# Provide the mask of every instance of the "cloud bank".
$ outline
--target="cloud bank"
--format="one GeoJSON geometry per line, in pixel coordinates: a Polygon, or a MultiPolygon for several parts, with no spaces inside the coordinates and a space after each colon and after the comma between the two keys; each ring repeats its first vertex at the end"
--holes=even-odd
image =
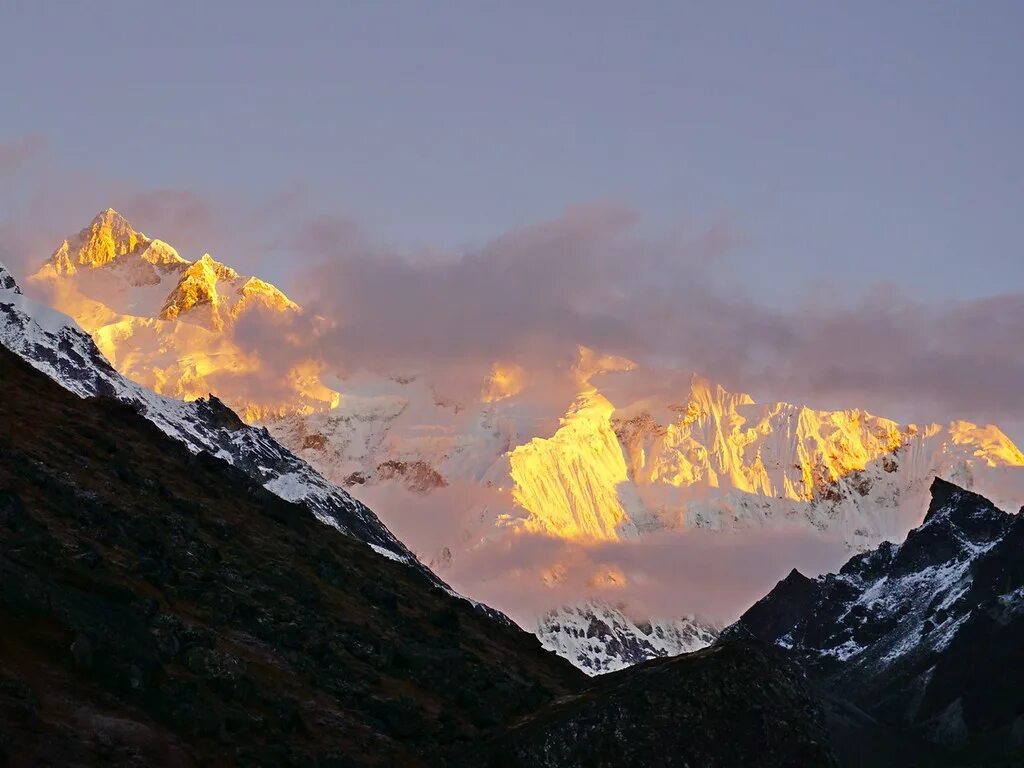
{"type": "MultiPolygon", "coordinates": [[[[319,354],[345,368],[416,369],[434,372],[484,370],[495,358],[516,361],[531,370],[565,364],[577,343],[653,365],[697,372],[761,399],[782,399],[831,408],[862,407],[903,420],[966,420],[1018,424],[1024,420],[1024,357],[1019,351],[1024,334],[1024,293],[1011,293],[978,299],[925,303],[895,285],[803,286],[784,307],[764,301],[729,261],[730,248],[742,237],[734,225],[718,223],[703,229],[650,234],[636,211],[617,203],[573,206],[551,220],[510,231],[481,246],[458,253],[405,254],[375,246],[346,221],[339,229],[322,220],[291,240],[297,280],[313,313],[337,320],[316,342],[319,354]]],[[[251,328],[254,342],[270,329],[251,328]]]]}
{"type": "Polygon", "coordinates": [[[474,484],[456,483],[423,496],[396,486],[371,486],[360,489],[360,499],[386,516],[387,524],[399,538],[411,545],[423,561],[433,565],[454,589],[502,610],[527,629],[538,616],[558,605],[575,603],[585,596],[621,605],[637,618],[670,618],[691,614],[716,624],[730,623],[795,567],[808,576],[839,568],[851,554],[840,540],[813,533],[794,524],[721,533],[704,529],[678,530],[648,534],[640,539],[586,543],[524,533],[471,542],[457,542],[457,531],[475,531],[472,517],[484,507],[503,503],[485,488],[474,484]],[[432,561],[445,544],[468,544],[451,562],[432,561]]]}
{"type": "Polygon", "coordinates": [[[484,602],[499,607],[527,629],[536,616],[557,605],[574,603],[584,595],[623,605],[635,618],[669,618],[694,614],[703,620],[723,625],[733,621],[795,567],[808,576],[837,568],[850,556],[841,543],[797,530],[754,530],[722,535],[697,529],[662,533],[631,542],[616,542],[588,545],[548,538],[521,535],[489,543],[455,561],[452,570],[443,573],[456,590],[463,590],[484,602]]]}

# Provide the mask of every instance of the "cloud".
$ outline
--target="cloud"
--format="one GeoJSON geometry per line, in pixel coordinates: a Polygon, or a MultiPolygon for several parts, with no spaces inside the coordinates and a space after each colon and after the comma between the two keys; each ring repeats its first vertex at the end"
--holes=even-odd
{"type": "MultiPolygon", "coordinates": [[[[515,361],[530,370],[569,365],[577,343],[628,357],[655,367],[695,371],[762,399],[784,399],[829,408],[863,407],[904,420],[947,420],[951,418],[1018,423],[1024,420],[1024,358],[1019,353],[1019,339],[1024,337],[1024,293],[926,304],[894,285],[806,286],[788,306],[764,302],[729,261],[729,252],[742,235],[727,223],[657,235],[646,231],[637,212],[615,203],[574,206],[550,220],[514,230],[459,253],[405,253],[377,245],[349,219],[320,218],[290,239],[291,258],[311,312],[337,321],[316,339],[317,355],[342,369],[424,370],[441,379],[453,369],[478,385],[484,370],[496,359],[515,361]]],[[[268,329],[252,329],[254,342],[268,329]]]]}
{"type": "Polygon", "coordinates": [[[126,190],[116,195],[110,204],[132,222],[139,222],[139,228],[152,233],[154,237],[167,238],[174,247],[191,258],[196,258],[204,252],[213,248],[218,240],[218,217],[213,203],[204,196],[190,190],[170,188],[161,189],[126,190]]]}
{"type": "Polygon", "coordinates": [[[284,330],[259,317],[239,328],[239,342],[281,364],[311,356],[344,373],[360,369],[426,372],[457,399],[476,389],[496,358],[516,363],[535,374],[570,367],[578,343],[656,367],[695,371],[764,400],[785,399],[828,408],[859,406],[904,420],[946,420],[953,417],[1007,425],[1018,434],[1024,421],[1024,358],[1017,353],[1024,330],[1024,293],[925,304],[900,287],[888,285],[795,285],[789,306],[765,302],[728,257],[743,236],[742,222],[725,222],[653,233],[631,207],[610,201],[568,207],[554,218],[499,234],[490,241],[455,252],[433,248],[411,252],[381,244],[350,215],[318,213],[311,190],[297,182],[262,201],[231,200],[197,191],[127,183],[113,171],[75,171],[59,166],[42,136],[25,136],[0,142],[0,257],[18,273],[31,273],[59,242],[109,204],[122,209],[139,229],[169,242],[191,259],[208,250],[237,268],[291,286],[310,314],[284,330]]]}
{"type": "Polygon", "coordinates": [[[838,568],[850,555],[840,542],[796,529],[753,530],[724,534],[699,529],[652,534],[640,540],[589,545],[538,536],[520,535],[489,542],[455,560],[451,570],[442,572],[454,589],[463,591],[488,604],[499,606],[524,627],[529,627],[538,615],[558,605],[590,597],[625,606],[637,618],[671,618],[691,614],[720,625],[731,622],[795,567],[808,576],[838,568]]]}
{"type": "Polygon", "coordinates": [[[578,343],[658,367],[695,371],[762,399],[784,399],[835,408],[860,406],[904,420],[946,420],[953,417],[1008,424],[1016,431],[1024,421],[1024,359],[1017,352],[1024,330],[1024,293],[925,304],[895,285],[796,286],[789,306],[766,303],[728,258],[742,236],[742,222],[713,222],[703,229],[683,228],[652,234],[637,211],[613,201],[571,206],[554,218],[500,234],[490,241],[455,252],[433,249],[410,252],[380,244],[351,215],[321,215],[308,188],[294,183],[263,201],[228,200],[191,190],[133,185],[109,175],[59,168],[42,137],[28,136],[0,142],[0,166],[4,211],[0,219],[0,256],[18,272],[31,272],[56,244],[108,204],[120,208],[143,231],[166,240],[192,259],[207,250],[236,267],[292,286],[309,311],[308,319],[283,330],[258,317],[239,328],[240,342],[281,364],[312,356],[343,373],[360,369],[426,372],[457,399],[476,389],[496,358],[514,362],[536,373],[570,366],[578,343]]]}
{"type": "MultiPolygon", "coordinates": [[[[660,304],[664,274],[690,272],[690,278],[675,290],[671,303],[699,293],[708,274],[701,261],[720,257],[731,237],[723,227],[659,243],[644,241],[636,235],[638,215],[625,205],[602,203],[571,207],[554,219],[508,232],[483,245],[458,253],[431,251],[408,254],[374,244],[352,220],[321,217],[302,225],[290,241],[292,262],[307,265],[296,281],[311,316],[332,318],[332,325],[317,337],[318,355],[344,371],[366,368],[383,372],[408,371],[428,373],[444,390],[446,378],[471,381],[475,392],[494,360],[514,361],[533,371],[571,366],[577,344],[623,352],[644,351],[647,334],[632,316],[646,296],[660,304]]],[[[254,346],[274,329],[252,325],[242,331],[254,346]]]]}
{"type": "Polygon", "coordinates": [[[482,510],[507,510],[508,500],[492,489],[475,484],[456,482],[426,495],[410,492],[396,486],[364,486],[354,489],[361,500],[382,515],[390,529],[459,592],[501,609],[527,629],[539,616],[554,607],[592,598],[620,605],[637,618],[673,618],[694,613],[706,621],[721,624],[731,622],[795,567],[808,576],[838,569],[851,554],[841,541],[780,520],[771,527],[721,532],[700,529],[661,531],[630,540],[581,543],[526,532],[503,536],[476,526],[482,510]],[[457,548],[449,564],[437,559],[443,546],[457,548]]]}

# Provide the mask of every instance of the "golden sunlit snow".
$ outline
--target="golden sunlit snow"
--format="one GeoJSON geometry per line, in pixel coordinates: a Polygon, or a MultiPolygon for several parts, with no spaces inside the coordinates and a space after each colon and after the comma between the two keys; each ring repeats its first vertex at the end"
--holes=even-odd
{"type": "MultiPolygon", "coordinates": [[[[481,492],[464,494],[478,529],[452,533],[471,545],[497,530],[541,534],[590,543],[634,537],[650,530],[691,527],[729,529],[789,520],[837,534],[852,547],[872,546],[883,538],[899,536],[913,523],[898,516],[921,505],[935,473],[970,487],[979,481],[998,500],[1007,468],[1024,466],[1024,456],[998,428],[955,421],[948,425],[904,425],[857,410],[823,411],[785,403],[762,404],[696,376],[671,399],[643,394],[647,373],[628,360],[579,346],[575,364],[562,374],[559,401],[525,367],[510,361],[495,361],[474,402],[449,403],[416,376],[381,379],[367,391],[339,393],[324,383],[326,361],[307,359],[273,371],[264,346],[239,344],[233,330],[246,315],[256,311],[263,322],[284,324],[303,310],[269,282],[243,275],[207,254],[190,263],[167,244],[136,231],[116,212],[108,208],[75,237],[64,241],[30,281],[56,308],[76,318],[119,372],[163,394],[190,400],[213,391],[249,422],[265,422],[272,433],[339,485],[396,484],[421,496],[455,484],[481,492]],[[632,389],[605,386],[610,377],[631,377],[632,389]]],[[[1007,499],[1020,489],[1010,481],[1007,499]]]]}
{"type": "Polygon", "coordinates": [[[64,241],[45,264],[28,281],[33,288],[42,291],[51,305],[73,317],[95,340],[103,353],[120,372],[161,394],[190,400],[215,392],[251,421],[293,412],[306,413],[337,406],[339,395],[320,380],[321,364],[305,360],[283,371],[266,370],[259,352],[244,350],[229,331],[245,314],[255,310],[275,315],[300,311],[298,306],[274,286],[258,278],[244,276],[206,254],[190,263],[167,244],[136,231],[114,209],[106,209],[74,238],[64,241]],[[263,372],[274,388],[249,386],[254,374],[263,372]]]}

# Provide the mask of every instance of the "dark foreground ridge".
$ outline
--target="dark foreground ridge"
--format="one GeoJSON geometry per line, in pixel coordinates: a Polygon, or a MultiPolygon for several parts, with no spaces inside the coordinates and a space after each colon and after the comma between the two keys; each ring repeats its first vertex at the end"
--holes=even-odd
{"type": "Polygon", "coordinates": [[[419,570],[389,559],[316,520],[306,509],[273,496],[240,471],[206,454],[193,455],[124,404],[105,398],[78,399],[5,349],[0,349],[0,763],[12,766],[163,765],[370,766],[465,765],[831,766],[818,711],[793,668],[762,648],[742,642],[686,657],[649,664],[593,681],[540,646],[534,637],[493,620],[450,594],[419,570]]]}
{"type": "Polygon", "coordinates": [[[565,766],[666,766],[771,765],[810,766],[829,764],[823,748],[828,739],[818,705],[810,700],[803,675],[760,642],[740,641],[670,658],[656,660],[596,678],[579,694],[563,697],[525,718],[493,744],[489,765],[558,768],[565,766]]]}

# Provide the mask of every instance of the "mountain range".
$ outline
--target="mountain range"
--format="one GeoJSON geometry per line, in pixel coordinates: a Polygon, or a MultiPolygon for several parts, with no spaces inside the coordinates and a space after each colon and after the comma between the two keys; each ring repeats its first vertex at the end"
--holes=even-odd
{"type": "Polygon", "coordinates": [[[587,600],[552,610],[539,619],[534,631],[544,647],[567,659],[588,674],[595,675],[616,671],[650,659],[670,657],[693,652],[711,645],[717,638],[720,630],[691,616],[673,619],[635,621],[621,608],[596,600],[587,600]]]}
{"type": "MultiPolygon", "coordinates": [[[[315,354],[271,376],[278,382],[271,393],[246,383],[251,376],[267,376],[266,351],[238,341],[236,330],[252,320],[285,326],[305,311],[275,286],[239,272],[206,254],[191,262],[166,243],[137,231],[117,212],[108,208],[77,234],[64,240],[28,281],[28,287],[88,331],[102,355],[123,377],[117,387],[139,385],[130,398],[153,399],[147,388],[165,396],[153,413],[225,404],[259,429],[240,430],[253,445],[271,435],[303,469],[296,471],[251,457],[238,463],[286,495],[307,495],[311,469],[320,495],[355,497],[375,508],[405,544],[377,544],[421,560],[442,574],[479,545],[521,533],[581,543],[634,541],[666,531],[697,529],[716,531],[796,530],[842,542],[852,553],[900,539],[923,519],[932,478],[938,476],[986,495],[1003,509],[1015,509],[1024,498],[1024,455],[998,427],[953,420],[945,424],[902,424],[855,409],[827,411],[781,402],[763,404],[699,376],[659,370],[581,347],[565,369],[537,372],[508,361],[496,360],[474,396],[453,401],[422,373],[361,371],[333,377],[331,361],[315,354]],[[443,525],[410,524],[439,507],[446,509],[443,525]],[[180,406],[165,397],[195,401],[196,406],[180,406]]],[[[575,622],[547,621],[542,610],[534,623],[549,648],[576,648],[568,632],[575,622]]],[[[653,620],[627,615],[603,623],[626,633],[612,636],[612,646],[627,648],[636,636],[628,626],[653,620]]],[[[594,613],[596,595],[579,594],[580,605],[552,606],[553,612],[615,614],[620,608],[606,603],[594,613]]],[[[576,661],[586,669],[618,666],[618,650],[576,661]]],[[[655,622],[664,628],[691,620],[695,630],[707,622],[681,616],[655,622]]],[[[559,573],[545,570],[531,587],[541,592],[559,573]]]]}
{"type": "Polygon", "coordinates": [[[184,403],[149,391],[119,374],[75,322],[25,296],[11,275],[0,267],[0,544],[0,619],[0,746],[11,764],[201,764],[216,759],[239,764],[578,765],[834,765],[833,749],[843,765],[992,765],[1024,760],[1024,633],[1024,518],[957,484],[932,478],[924,519],[905,536],[856,554],[837,572],[809,578],[795,570],[723,632],[696,620],[638,621],[621,608],[592,602],[558,608],[537,621],[541,642],[597,678],[590,678],[545,650],[498,611],[459,597],[390,532],[372,512],[276,441],[265,427],[247,425],[215,396],[184,403]]]}
{"type": "Polygon", "coordinates": [[[331,481],[361,496],[382,485],[424,496],[450,485],[477,489],[464,514],[464,526],[437,540],[408,543],[437,568],[475,541],[518,530],[583,541],[624,540],[667,529],[704,528],[723,530],[793,524],[840,538],[856,551],[902,537],[924,515],[930,479],[937,475],[983,493],[1010,509],[1024,497],[1024,455],[1000,429],[956,420],[943,424],[902,424],[858,410],[825,411],[783,402],[762,403],[699,377],[651,369],[580,347],[575,364],[559,374],[566,387],[564,401],[546,403],[535,372],[499,359],[472,399],[450,401],[417,372],[357,373],[326,385],[332,361],[313,357],[278,377],[288,385],[275,402],[260,401],[239,381],[262,364],[259,353],[239,348],[230,329],[251,313],[284,318],[303,310],[275,287],[255,277],[245,277],[207,255],[190,263],[167,244],[138,232],[118,213],[108,208],[76,236],[65,240],[29,281],[89,332],[113,366],[134,381],[169,396],[190,399],[213,392],[251,423],[259,423],[331,481]]]}
{"type": "Polygon", "coordinates": [[[0,279],[0,759],[7,765],[483,766],[700,765],[834,765],[820,712],[798,670],[755,643],[743,641],[592,680],[496,613],[460,598],[409,556],[372,514],[341,491],[320,497],[323,481],[262,431],[242,424],[227,407],[211,401],[175,404],[121,379],[72,321],[26,299],[5,270],[0,279]],[[288,484],[265,479],[282,462],[289,463],[288,484]]]}
{"type": "MultiPolygon", "coordinates": [[[[241,377],[262,365],[259,357],[235,342],[230,331],[246,318],[261,313],[287,315],[300,309],[276,287],[255,277],[244,276],[206,254],[192,262],[183,258],[169,244],[136,231],[118,212],[107,208],[75,236],[65,239],[28,281],[28,286],[42,293],[48,304],[73,317],[94,339],[100,350],[115,368],[133,380],[158,393],[181,399],[196,399],[221,388],[222,382],[241,377]]],[[[278,399],[248,399],[243,405],[230,401],[247,421],[287,411],[312,411],[337,405],[337,395],[319,383],[318,372],[301,367],[280,372],[286,392],[278,399]]]]}

